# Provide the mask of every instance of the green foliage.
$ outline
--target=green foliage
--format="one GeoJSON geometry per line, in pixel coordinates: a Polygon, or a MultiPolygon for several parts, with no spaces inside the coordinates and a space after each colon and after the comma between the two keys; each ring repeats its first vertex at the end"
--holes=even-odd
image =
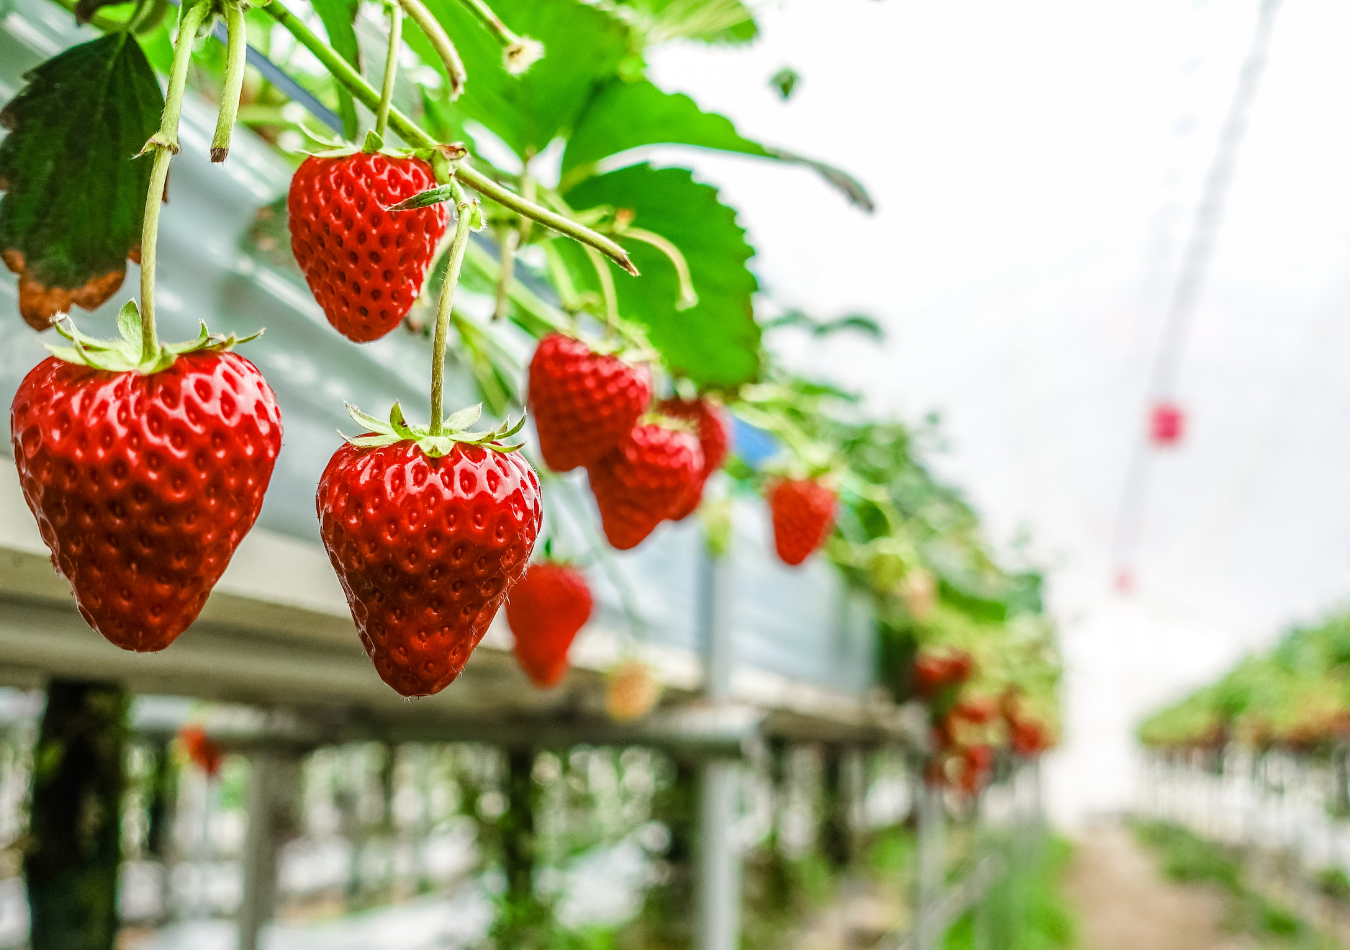
{"type": "MultiPolygon", "coordinates": [[[[760,332],[753,316],[752,296],[758,287],[745,265],[753,253],[732,209],[719,202],[716,188],[696,182],[685,169],[654,169],[644,163],[588,179],[564,196],[575,207],[607,206],[634,211],[633,226],[661,235],[682,249],[699,302],[692,308],[679,310],[679,288],[674,264],[659,250],[638,240],[619,238],[644,276],[636,281],[613,269],[621,315],[643,326],[650,342],[661,351],[672,374],[687,377],[703,388],[733,389],[753,380],[758,373],[760,332]]],[[[583,249],[570,242],[559,247],[574,274],[578,288],[599,294],[600,282],[583,249]]]]}
{"type": "MultiPolygon", "coordinates": [[[[330,45],[344,58],[359,70],[361,66],[360,50],[354,27],[354,21],[359,8],[359,0],[312,0],[313,8],[320,18],[328,35],[330,45]]],[[[344,87],[337,85],[338,110],[343,122],[343,135],[350,140],[354,140],[358,133],[357,114],[351,94],[344,87]]]]}
{"type": "Polygon", "coordinates": [[[1321,756],[1330,755],[1350,730],[1350,613],[1333,616],[1317,627],[1293,629],[1267,654],[1246,657],[1223,677],[1149,716],[1139,725],[1138,736],[1142,744],[1159,749],[1218,747],[1231,739],[1257,751],[1278,748],[1321,756]]]}
{"type": "MultiPolygon", "coordinates": [[[[579,0],[504,0],[491,4],[497,15],[515,32],[543,43],[546,55],[521,76],[512,76],[504,67],[501,47],[459,0],[428,0],[427,6],[452,37],[462,57],[469,78],[462,96],[454,103],[454,110],[491,130],[523,160],[543,150],[554,138],[568,133],[587,104],[596,86],[615,75],[630,50],[631,32],[619,19],[579,0]]],[[[408,40],[426,62],[444,70],[423,35],[410,25],[408,40]]]]}
{"type": "Polygon", "coordinates": [[[96,306],[119,286],[128,255],[139,247],[143,212],[151,167],[149,159],[137,160],[135,156],[158,127],[163,101],[156,78],[138,43],[125,33],[116,33],[68,49],[27,73],[28,84],[0,113],[0,123],[11,131],[0,145],[0,183],[8,191],[0,202],[0,247],[11,266],[40,287],[78,292],[102,286],[117,277],[96,306]]]}
{"type": "Polygon", "coordinates": [[[677,39],[687,39],[718,44],[739,44],[748,42],[758,37],[758,30],[751,11],[742,0],[615,0],[615,8],[642,33],[646,47],[677,39]]]}
{"type": "MultiPolygon", "coordinates": [[[[1072,845],[1061,837],[1050,837],[1036,847],[1029,864],[1021,865],[992,884],[985,898],[989,940],[987,950],[1066,950],[1075,946],[1076,921],[1061,891],[1062,882],[1072,856],[1072,845]]],[[[976,947],[974,913],[968,913],[956,922],[945,938],[944,950],[971,950],[976,947]]]]}
{"type": "Polygon", "coordinates": [[[1160,852],[1162,873],[1169,879],[1181,883],[1198,883],[1219,886],[1228,897],[1229,927],[1257,938],[1270,937],[1297,941],[1300,946],[1323,946],[1322,941],[1312,926],[1297,916],[1293,911],[1251,887],[1244,872],[1243,853],[1240,849],[1211,842],[1194,834],[1184,827],[1165,822],[1150,821],[1133,823],[1134,833],[1141,842],[1160,852]]]}
{"type": "Polygon", "coordinates": [[[687,95],[664,92],[648,80],[630,81],[614,78],[599,88],[586,107],[569,139],[562,166],[564,176],[573,180],[581,174],[587,174],[601,160],[641,146],[657,144],[683,144],[766,157],[771,155],[764,147],[741,136],[730,120],[718,114],[705,112],[687,95]]]}

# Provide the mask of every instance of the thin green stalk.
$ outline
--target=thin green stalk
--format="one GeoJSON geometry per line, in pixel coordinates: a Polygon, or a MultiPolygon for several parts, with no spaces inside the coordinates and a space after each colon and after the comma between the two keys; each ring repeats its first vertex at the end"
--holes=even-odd
{"type": "Polygon", "coordinates": [[[676,245],[661,235],[639,228],[627,227],[622,232],[623,236],[644,242],[656,248],[666,255],[676,270],[679,289],[679,297],[676,304],[676,310],[688,309],[698,304],[698,298],[693,286],[691,273],[686,260],[676,245]]]}
{"type": "Polygon", "coordinates": [[[544,51],[542,45],[527,37],[522,37],[509,29],[488,5],[482,0],[460,0],[464,5],[498,41],[504,50],[504,64],[509,73],[518,74],[524,71],[542,56],[544,51]]]}
{"type": "Polygon", "coordinates": [[[499,265],[495,288],[495,303],[492,317],[494,321],[502,319],[508,311],[510,288],[514,281],[514,260],[520,233],[518,229],[505,226],[499,233],[500,254],[499,265]]]}
{"type": "Polygon", "coordinates": [[[182,13],[172,63],[160,128],[146,144],[142,152],[153,151],[155,157],[147,193],[143,221],[140,270],[142,345],[142,359],[151,362],[159,352],[159,343],[156,332],[154,299],[157,239],[160,213],[171,159],[180,149],[177,135],[188,69],[196,35],[208,12],[208,3],[198,2],[182,13]]]}
{"type": "Polygon", "coordinates": [[[245,72],[247,41],[243,10],[238,2],[226,3],[224,12],[227,30],[227,59],[218,120],[211,148],[211,159],[213,163],[223,162],[228,154],[233,129],[236,122],[245,72]]]}
{"type": "Polygon", "coordinates": [[[399,0],[403,9],[422,31],[437,53],[445,67],[448,76],[450,99],[455,101],[463,91],[467,78],[467,74],[462,60],[456,48],[441,25],[420,0],[399,0]]]}
{"type": "Polygon", "coordinates": [[[458,282],[471,228],[472,204],[460,191],[456,198],[456,227],[448,255],[447,269],[439,300],[433,342],[430,436],[442,435],[444,410],[443,399],[444,367],[453,298],[458,282]]]}
{"type": "MultiPolygon", "coordinates": [[[[615,242],[576,222],[522,198],[471,167],[465,159],[456,163],[456,178],[465,185],[487,198],[583,244],[601,251],[634,276],[638,275],[625,250],[615,242]]],[[[320,39],[279,0],[273,0],[261,9],[272,16],[324,65],[331,75],[349,91],[355,99],[371,109],[378,108],[379,95],[338,53],[320,39]]],[[[435,148],[438,144],[435,139],[395,108],[390,107],[389,126],[410,145],[417,148],[435,148]]]]}
{"type": "Polygon", "coordinates": [[[398,58],[401,47],[401,40],[403,8],[395,3],[386,3],[389,19],[389,40],[381,91],[376,111],[375,133],[382,140],[386,136],[398,69],[398,58]]]}
{"type": "Polygon", "coordinates": [[[608,270],[606,262],[595,250],[588,247],[586,251],[591,262],[595,268],[602,291],[605,309],[605,322],[608,335],[613,336],[618,327],[618,308],[617,295],[612,275],[608,270]]]}

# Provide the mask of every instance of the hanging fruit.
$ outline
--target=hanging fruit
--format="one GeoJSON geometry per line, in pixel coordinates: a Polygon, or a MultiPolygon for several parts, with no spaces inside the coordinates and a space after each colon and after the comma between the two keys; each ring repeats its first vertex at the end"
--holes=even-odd
{"type": "Polygon", "coordinates": [[[619,722],[631,722],[645,717],[658,704],[662,691],[662,686],[649,665],[636,658],[623,661],[611,671],[607,679],[606,712],[613,719],[619,722]]]}
{"type": "Polygon", "coordinates": [[[139,363],[142,348],[134,305],[128,305],[120,324],[126,335],[121,346],[76,338],[76,345],[44,360],[22,381],[11,408],[13,448],[22,490],[58,571],[70,581],[83,619],[110,641],[123,649],[145,652],[163,650],[196,619],[243,537],[256,522],[281,444],[281,417],[272,390],[252,363],[229,350],[234,338],[205,338],[196,349],[156,358],[171,363],[156,371],[127,368],[139,363]]]}
{"type": "Polygon", "coordinates": [[[773,478],[765,488],[771,512],[775,547],[780,559],[789,566],[798,566],[823,545],[833,527],[837,494],[833,487],[821,479],[795,479],[773,478]]]}
{"type": "Polygon", "coordinates": [[[721,468],[728,454],[732,433],[732,423],[725,410],[707,397],[689,400],[674,398],[659,402],[658,412],[671,417],[689,420],[696,426],[696,433],[703,455],[703,464],[694,484],[684,499],[671,514],[671,520],[683,520],[697,509],[702,499],[704,485],[710,476],[721,468]]]}
{"type": "Polygon", "coordinates": [[[634,428],[621,443],[588,468],[591,488],[600,512],[603,530],[610,544],[619,551],[637,547],[663,521],[669,519],[686,498],[703,466],[702,452],[697,438],[658,419],[634,428]]]}
{"type": "Polygon", "coordinates": [[[293,255],[330,324],[354,342],[364,343],[383,337],[400,324],[420,293],[436,247],[447,227],[447,210],[440,204],[394,213],[387,209],[436,185],[431,165],[419,158],[404,154],[337,149],[307,158],[292,178],[287,202],[293,255]]]}
{"type": "Polygon", "coordinates": [[[214,778],[219,774],[224,756],[223,750],[207,736],[202,726],[188,725],[179,730],[178,744],[188,759],[208,776],[214,778]]]}
{"type": "Polygon", "coordinates": [[[924,700],[935,698],[943,689],[961,684],[970,678],[974,670],[974,660],[969,652],[958,648],[925,646],[921,648],[913,663],[913,686],[915,695],[924,700]]]}
{"type": "Polygon", "coordinates": [[[551,688],[560,682],[568,668],[568,652],[576,635],[590,617],[593,607],[592,594],[582,572],[567,562],[547,560],[531,564],[524,576],[512,591],[505,608],[508,622],[515,639],[514,652],[521,667],[533,682],[541,688],[551,688]]]}
{"type": "Polygon", "coordinates": [[[645,365],[628,363],[617,355],[598,353],[581,340],[553,332],[540,341],[531,362],[529,377],[529,405],[535,421],[541,455],[548,466],[558,473],[593,464],[628,436],[650,405],[652,394],[651,374],[645,365]]]}
{"type": "Polygon", "coordinates": [[[1151,411],[1149,430],[1150,441],[1157,447],[1170,448],[1179,445],[1184,436],[1186,420],[1184,410],[1174,402],[1164,400],[1155,404],[1151,411]]]}

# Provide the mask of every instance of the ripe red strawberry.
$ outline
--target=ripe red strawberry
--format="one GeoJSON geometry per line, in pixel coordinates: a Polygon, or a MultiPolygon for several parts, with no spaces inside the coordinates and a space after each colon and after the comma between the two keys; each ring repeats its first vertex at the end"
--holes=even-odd
{"type": "Polygon", "coordinates": [[[773,479],[767,487],[767,495],[771,511],[776,550],[781,560],[791,566],[799,565],[823,544],[833,526],[836,497],[835,491],[819,480],[805,479],[773,479]]]}
{"type": "Polygon", "coordinates": [[[707,399],[684,400],[676,398],[662,401],[658,406],[659,412],[670,416],[689,420],[695,423],[697,435],[704,458],[704,463],[694,486],[671,516],[671,520],[682,520],[697,509],[702,499],[703,488],[707,479],[722,466],[727,456],[732,434],[732,423],[725,410],[717,404],[707,399]]]}
{"type": "Polygon", "coordinates": [[[199,726],[189,725],[183,727],[177,736],[180,746],[189,759],[210,777],[218,776],[224,756],[223,750],[207,736],[205,730],[199,726]]]}
{"type": "Polygon", "coordinates": [[[514,584],[524,575],[544,515],[538,478],[521,455],[494,451],[481,444],[452,443],[441,457],[432,457],[414,440],[347,442],[333,455],[318,485],[317,504],[323,541],[346,595],[364,645],[382,679],[405,697],[438,693],[458,676],[514,584]]]}
{"type": "Polygon", "coordinates": [[[519,583],[513,589],[505,607],[508,622],[515,637],[515,654],[522,668],[536,685],[548,689],[560,682],[568,667],[568,651],[577,633],[587,621],[593,608],[593,598],[584,576],[579,570],[563,562],[543,561],[531,565],[519,583]]]}
{"type": "Polygon", "coordinates": [[[340,157],[308,157],[292,178],[287,201],[293,253],[327,319],[340,332],[357,343],[379,339],[399,325],[420,293],[437,244],[446,229],[448,214],[443,203],[409,211],[389,212],[384,209],[436,185],[431,167],[420,159],[361,152],[340,157]]]}
{"type": "Polygon", "coordinates": [[[235,353],[203,348],[177,356],[168,367],[148,374],[134,371],[113,372],[49,357],[27,374],[14,399],[11,412],[12,443],[22,490],[58,571],[71,582],[80,613],[90,625],[118,647],[141,652],[163,650],[195,620],[238,545],[257,518],[281,443],[281,419],[273,392],[254,365],[235,353]]]}
{"type": "Polygon", "coordinates": [[[925,647],[915,658],[913,668],[913,684],[916,695],[924,699],[932,699],[945,687],[957,685],[969,679],[973,671],[974,660],[966,650],[947,648],[931,648],[925,647]]]}
{"type": "Polygon", "coordinates": [[[985,695],[964,697],[952,710],[951,715],[970,723],[977,724],[987,724],[993,721],[998,715],[999,709],[997,700],[993,697],[985,695]]]}
{"type": "Polygon", "coordinates": [[[981,744],[968,747],[962,750],[957,760],[956,776],[959,789],[967,794],[974,795],[981,791],[987,784],[994,765],[994,752],[990,746],[981,744]]]}
{"type": "Polygon", "coordinates": [[[596,354],[585,342],[555,333],[542,338],[531,361],[529,380],[529,401],[538,434],[539,449],[547,465],[558,473],[589,465],[620,443],[637,423],[650,404],[652,392],[651,374],[646,366],[629,364],[617,356],[596,354]]]}
{"type": "Polygon", "coordinates": [[[702,468],[702,452],[695,436],[655,423],[635,427],[624,441],[588,468],[591,488],[598,505],[606,538],[615,549],[625,550],[638,546],[683,501],[702,468]]]}

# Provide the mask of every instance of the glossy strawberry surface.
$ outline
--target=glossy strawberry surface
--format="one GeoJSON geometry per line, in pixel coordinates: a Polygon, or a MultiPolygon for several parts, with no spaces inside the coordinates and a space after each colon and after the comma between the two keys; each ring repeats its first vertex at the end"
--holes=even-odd
{"type": "Polygon", "coordinates": [[[538,478],[522,456],[461,443],[441,458],[431,458],[410,441],[370,449],[346,443],[331,458],[316,492],[321,536],[346,595],[363,644],[383,680],[403,696],[433,695],[457,678],[514,584],[523,576],[542,523],[543,511],[538,478]]]}
{"type": "Polygon", "coordinates": [[[505,607],[507,619],[515,639],[515,654],[523,670],[536,685],[548,689],[560,682],[568,667],[568,652],[576,635],[590,617],[593,607],[591,591],[581,571],[565,563],[544,561],[532,564],[522,579],[512,590],[505,607]]]}
{"type": "Polygon", "coordinates": [[[358,153],[338,158],[307,157],[293,177],[288,196],[288,212],[293,254],[331,325],[354,342],[367,342],[382,337],[399,325],[419,295],[436,246],[447,226],[448,214],[443,204],[396,213],[383,209],[436,185],[430,165],[416,158],[393,158],[379,153],[358,153]]]}
{"type": "Polygon", "coordinates": [[[771,511],[775,546],[780,560],[791,566],[799,565],[823,544],[833,526],[836,500],[836,493],[820,481],[807,479],[775,479],[767,487],[767,495],[771,511]]]}
{"type": "Polygon", "coordinates": [[[281,444],[281,420],[274,394],[252,362],[232,352],[198,352],[179,356],[168,369],[149,375],[107,372],[49,357],[32,370],[19,387],[11,409],[12,442],[22,490],[58,571],[71,582],[80,612],[91,626],[120,648],[144,652],[164,649],[194,621],[239,543],[257,519],[281,444]]]}
{"type": "Polygon", "coordinates": [[[630,364],[616,356],[596,354],[585,342],[560,334],[549,334],[540,341],[531,362],[529,377],[529,402],[538,435],[539,448],[546,464],[558,473],[591,464],[622,441],[650,405],[652,394],[651,374],[646,366],[630,364]]]}
{"type": "Polygon", "coordinates": [[[611,546],[620,550],[631,549],[639,544],[683,502],[703,466],[702,452],[694,435],[656,424],[647,424],[634,428],[623,441],[589,468],[590,485],[600,512],[603,530],[611,546]]]}
{"type": "Polygon", "coordinates": [[[681,399],[667,399],[658,404],[660,413],[693,422],[703,455],[704,463],[694,486],[671,516],[671,520],[682,520],[697,509],[702,499],[703,487],[709,477],[719,469],[726,460],[732,436],[732,422],[725,409],[708,399],[685,400],[681,399]]]}

